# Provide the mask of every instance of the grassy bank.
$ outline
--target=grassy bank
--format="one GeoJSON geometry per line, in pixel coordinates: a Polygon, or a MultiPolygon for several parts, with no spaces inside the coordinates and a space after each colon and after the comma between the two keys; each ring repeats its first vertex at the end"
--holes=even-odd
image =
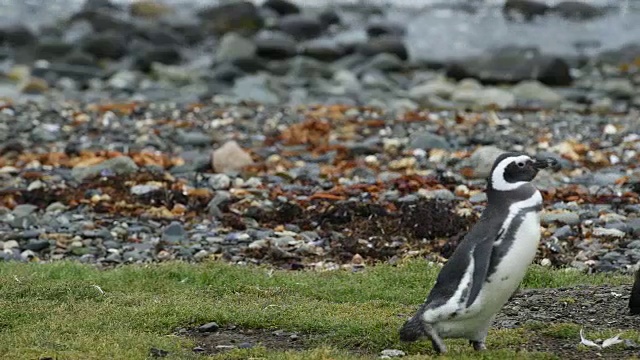
{"type": "MultiPolygon", "coordinates": [[[[276,352],[262,348],[238,350],[210,356],[220,359],[258,357],[280,359],[331,359],[374,358],[384,348],[402,349],[411,354],[433,354],[429,343],[403,344],[398,341],[397,330],[404,320],[425,297],[437,274],[437,267],[418,261],[395,267],[380,265],[356,273],[341,271],[323,273],[271,271],[265,268],[232,266],[220,263],[192,264],[177,263],[143,266],[129,266],[103,271],[75,263],[33,264],[0,263],[0,359],[34,359],[45,357],[64,359],[148,359],[151,347],[169,352],[167,358],[203,358],[191,350],[197,343],[188,337],[171,335],[178,328],[189,328],[213,321],[221,325],[234,324],[244,328],[281,329],[313,335],[305,352],[276,352]]],[[[543,331],[559,338],[578,335],[579,327],[569,324],[557,327],[532,326],[508,330],[492,330],[488,340],[489,350],[481,355],[487,359],[513,358],[516,346],[527,341],[527,331],[543,331]]],[[[537,288],[592,284],[629,284],[632,277],[621,275],[588,275],[536,267],[529,271],[523,286],[537,288]]],[[[448,340],[452,357],[460,358],[476,356],[464,341],[448,340]]],[[[551,358],[551,354],[543,352],[518,353],[519,358],[551,358]]]]}

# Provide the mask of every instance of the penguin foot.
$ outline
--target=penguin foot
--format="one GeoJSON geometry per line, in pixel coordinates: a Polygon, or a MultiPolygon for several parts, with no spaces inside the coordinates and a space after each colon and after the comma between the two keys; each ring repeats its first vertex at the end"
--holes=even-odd
{"type": "Polygon", "coordinates": [[[439,354],[443,354],[447,352],[447,348],[443,340],[433,328],[429,324],[425,324],[424,329],[427,336],[431,341],[433,347],[436,351],[439,354]]]}
{"type": "Polygon", "coordinates": [[[470,340],[469,342],[473,347],[475,351],[482,351],[487,349],[485,344],[484,341],[476,341],[470,340]]]}

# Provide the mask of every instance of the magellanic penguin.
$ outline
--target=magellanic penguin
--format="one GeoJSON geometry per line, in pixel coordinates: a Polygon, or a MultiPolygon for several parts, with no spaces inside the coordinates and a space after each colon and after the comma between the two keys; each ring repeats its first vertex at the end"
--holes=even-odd
{"type": "Polygon", "coordinates": [[[541,194],[531,182],[542,168],[557,167],[557,161],[551,158],[535,159],[521,153],[504,153],[495,160],[487,181],[487,195],[488,203],[479,220],[465,236],[441,270],[427,299],[414,316],[405,323],[400,330],[400,340],[405,341],[415,341],[422,338],[430,339],[435,350],[440,353],[447,352],[443,338],[467,338],[475,350],[486,350],[485,341],[490,326],[497,313],[517,289],[535,256],[541,235],[539,214],[543,201],[541,194]]]}

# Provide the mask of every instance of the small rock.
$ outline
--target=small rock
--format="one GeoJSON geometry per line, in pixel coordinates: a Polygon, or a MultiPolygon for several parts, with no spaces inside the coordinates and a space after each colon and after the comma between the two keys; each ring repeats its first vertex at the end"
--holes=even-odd
{"type": "Polygon", "coordinates": [[[246,152],[234,141],[229,141],[217,149],[212,152],[212,166],[215,172],[222,173],[240,170],[246,166],[254,164],[250,155],[246,152]]]}
{"type": "Polygon", "coordinates": [[[211,145],[214,139],[208,134],[204,132],[200,131],[183,131],[182,129],[178,129],[175,139],[176,143],[185,146],[185,145],[194,146],[204,146],[211,145]]]}
{"type": "Polygon", "coordinates": [[[364,44],[358,45],[358,52],[368,57],[383,53],[395,54],[399,59],[406,61],[408,58],[408,51],[403,39],[393,36],[382,36],[372,39],[364,44]]]}
{"type": "Polygon", "coordinates": [[[423,83],[414,87],[409,90],[409,96],[413,99],[423,104],[428,102],[430,98],[434,96],[438,96],[447,99],[452,95],[456,88],[456,84],[453,83],[443,78],[439,78],[434,80],[423,83]]]}
{"type": "Polygon", "coordinates": [[[323,25],[319,19],[302,14],[290,14],[281,18],[278,23],[278,28],[282,31],[288,34],[299,40],[303,40],[315,38],[321,35],[324,29],[323,25]]]}
{"type": "Polygon", "coordinates": [[[200,10],[197,14],[201,19],[205,29],[217,34],[224,34],[230,32],[237,32],[242,35],[249,35],[254,33],[264,26],[264,21],[254,3],[250,1],[235,1],[209,7],[200,10]]]}
{"type": "Polygon", "coordinates": [[[130,14],[135,17],[138,17],[150,19],[157,19],[172,12],[173,10],[171,7],[160,1],[152,0],[137,0],[130,5],[130,14]]]}
{"type": "Polygon", "coordinates": [[[259,75],[251,76],[246,76],[236,80],[232,91],[239,99],[257,102],[263,104],[277,104],[280,100],[278,96],[274,91],[270,89],[270,77],[264,73],[259,75]]]}
{"type": "Polygon", "coordinates": [[[38,207],[34,205],[30,204],[22,204],[18,205],[13,209],[11,213],[14,217],[19,218],[25,217],[32,214],[38,210],[38,207]]]}
{"type": "Polygon", "coordinates": [[[165,357],[169,355],[169,353],[168,351],[156,348],[151,348],[149,351],[149,355],[152,357],[156,358],[161,357],[165,357]]]}
{"type": "Polygon", "coordinates": [[[127,40],[122,36],[114,32],[106,32],[102,33],[93,33],[83,40],[80,48],[87,53],[92,55],[99,59],[120,59],[126,54],[127,50],[126,46],[127,40]]]}
{"type": "Polygon", "coordinates": [[[433,198],[441,200],[450,201],[455,200],[455,194],[449,190],[447,189],[443,189],[429,190],[421,189],[417,192],[427,198],[433,198]]]}
{"type": "Polygon", "coordinates": [[[411,134],[410,138],[409,147],[411,149],[421,149],[428,150],[436,148],[441,149],[449,150],[451,147],[445,138],[441,136],[425,131],[419,131],[411,134]]]}
{"type": "Polygon", "coordinates": [[[393,36],[403,36],[407,33],[405,27],[401,24],[393,22],[378,20],[376,20],[369,23],[366,28],[367,35],[371,38],[379,37],[384,35],[393,36]]]}
{"type": "Polygon", "coordinates": [[[136,196],[142,195],[159,190],[163,187],[159,184],[142,184],[140,185],[135,185],[131,187],[130,191],[132,195],[138,195],[136,196]]]}
{"type": "Polygon", "coordinates": [[[49,85],[47,81],[43,79],[35,77],[29,77],[25,82],[21,84],[20,88],[20,92],[24,94],[36,95],[37,94],[43,94],[49,90],[49,85]]]}
{"type": "Polygon", "coordinates": [[[625,236],[625,232],[617,229],[611,228],[594,227],[592,232],[594,236],[607,237],[612,237],[621,238],[625,236]]]}
{"type": "Polygon", "coordinates": [[[137,57],[135,63],[136,68],[144,72],[151,72],[153,63],[158,63],[168,65],[174,65],[180,63],[182,59],[182,56],[179,48],[171,45],[161,45],[152,47],[140,52],[137,57]]]}
{"type": "Polygon", "coordinates": [[[578,225],[580,222],[580,218],[578,214],[574,212],[564,211],[560,212],[544,212],[541,216],[541,223],[545,225],[550,224],[556,222],[563,224],[570,225],[578,225]]]}
{"type": "Polygon", "coordinates": [[[29,241],[24,247],[24,249],[31,250],[37,252],[41,251],[50,247],[50,244],[48,240],[44,240],[34,239],[36,240],[29,241]]]}
{"type": "Polygon", "coordinates": [[[361,66],[362,72],[373,70],[388,71],[397,71],[403,69],[404,65],[402,60],[398,56],[394,54],[385,53],[381,53],[376,55],[367,62],[361,66]]]}
{"type": "Polygon", "coordinates": [[[394,357],[402,357],[406,355],[404,351],[396,349],[384,349],[386,350],[382,350],[380,355],[383,356],[387,356],[391,358],[394,357]]]}
{"type": "Polygon", "coordinates": [[[317,39],[310,41],[306,42],[302,45],[301,54],[308,57],[322,61],[330,62],[342,58],[346,53],[344,48],[343,48],[333,40],[325,39],[317,39]]]}
{"type": "Polygon", "coordinates": [[[15,240],[8,240],[4,242],[3,247],[4,250],[18,249],[19,247],[19,243],[15,240]]]}
{"type": "Polygon", "coordinates": [[[216,55],[216,60],[219,62],[235,61],[234,60],[253,57],[257,51],[257,46],[253,41],[238,34],[234,33],[229,33],[224,35],[217,48],[216,55]]]}
{"type": "Polygon", "coordinates": [[[215,322],[211,322],[200,326],[198,329],[199,332],[215,332],[219,329],[219,325],[215,322]]]}
{"type": "Polygon", "coordinates": [[[130,157],[124,156],[119,156],[102,162],[96,165],[86,166],[76,165],[71,172],[72,176],[78,181],[82,182],[84,179],[102,174],[106,172],[113,175],[128,175],[138,171],[138,167],[130,157]]]}
{"type": "Polygon", "coordinates": [[[498,88],[491,87],[483,88],[476,88],[460,86],[454,91],[450,99],[455,102],[482,108],[490,107],[507,108],[515,105],[515,96],[511,93],[505,90],[498,88]]]}
{"type": "Polygon", "coordinates": [[[259,57],[272,60],[279,60],[291,58],[297,54],[297,45],[295,41],[289,37],[283,36],[271,36],[267,37],[259,37],[255,39],[256,53],[259,57]]]}
{"type": "Polygon", "coordinates": [[[208,178],[208,182],[210,187],[215,190],[224,190],[228,189],[231,185],[231,180],[229,176],[225,174],[213,174],[208,178]]]}
{"type": "Polygon", "coordinates": [[[605,8],[594,5],[581,1],[562,1],[551,8],[549,12],[552,13],[557,14],[565,18],[575,20],[589,20],[603,15],[607,12],[605,8]]]}
{"type": "Polygon", "coordinates": [[[285,0],[267,0],[261,5],[264,7],[272,10],[281,16],[300,13],[300,8],[295,4],[289,1],[285,0]]]}
{"type": "Polygon", "coordinates": [[[331,9],[325,9],[318,15],[318,19],[326,26],[339,24],[341,23],[341,19],[339,15],[335,10],[331,9]]]}
{"type": "Polygon", "coordinates": [[[183,242],[186,238],[186,232],[184,228],[181,223],[173,221],[164,230],[162,234],[162,239],[170,243],[179,243],[183,242]]]}
{"type": "Polygon", "coordinates": [[[636,91],[630,79],[622,78],[617,79],[607,79],[598,84],[598,88],[606,92],[611,96],[615,98],[629,98],[633,96],[636,91]]]}

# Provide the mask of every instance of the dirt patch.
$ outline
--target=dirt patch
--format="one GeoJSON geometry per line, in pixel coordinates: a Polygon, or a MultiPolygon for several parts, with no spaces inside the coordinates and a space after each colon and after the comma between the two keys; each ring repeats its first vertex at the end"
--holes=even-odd
{"type": "MultiPolygon", "coordinates": [[[[640,317],[629,315],[627,305],[631,286],[623,286],[597,286],[550,289],[530,289],[519,291],[502,310],[495,320],[494,328],[525,328],[528,339],[524,344],[514,348],[514,350],[526,350],[530,352],[546,352],[557,356],[562,359],[583,359],[587,358],[626,359],[632,357],[640,357],[640,346],[633,341],[622,343],[606,349],[577,349],[581,339],[575,330],[584,327],[586,337],[593,341],[604,340],[595,338],[594,332],[609,330],[638,330],[640,326],[640,317]]],[[[216,332],[206,333],[193,329],[178,331],[179,335],[194,339],[197,345],[194,351],[206,354],[219,354],[234,348],[246,348],[260,346],[273,350],[303,350],[316,346],[319,335],[307,334],[270,329],[248,329],[235,326],[228,326],[219,328],[216,332]]],[[[362,355],[362,349],[351,349],[354,354],[362,355]]]]}
{"type": "Polygon", "coordinates": [[[302,350],[310,348],[313,336],[311,335],[294,332],[289,332],[281,330],[257,329],[248,329],[231,325],[223,327],[214,332],[202,332],[194,329],[178,332],[182,335],[194,339],[197,345],[194,349],[194,352],[209,354],[217,354],[237,348],[249,348],[261,346],[271,350],[302,350]]]}

